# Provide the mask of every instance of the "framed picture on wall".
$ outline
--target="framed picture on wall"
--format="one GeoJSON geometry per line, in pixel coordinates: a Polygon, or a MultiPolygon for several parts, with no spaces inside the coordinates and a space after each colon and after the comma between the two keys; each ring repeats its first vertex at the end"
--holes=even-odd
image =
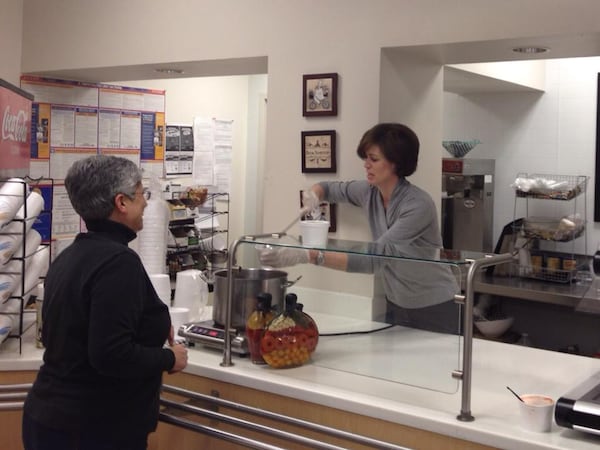
{"type": "Polygon", "coordinates": [[[335,173],[337,169],[336,166],[336,134],[335,130],[327,130],[323,131],[301,131],[302,169],[302,173],[335,173]]]}
{"type": "Polygon", "coordinates": [[[337,97],[338,73],[325,73],[323,74],[315,74],[303,75],[303,116],[337,116],[337,97]]]}
{"type": "MultiPolygon", "coordinates": [[[[301,220],[324,220],[329,221],[330,225],[328,231],[329,232],[335,232],[337,228],[337,222],[336,205],[328,202],[324,201],[319,204],[320,211],[320,215],[317,219],[308,215],[301,217],[301,220]]],[[[302,208],[302,200],[303,190],[299,190],[300,198],[300,208],[302,208]]]]}

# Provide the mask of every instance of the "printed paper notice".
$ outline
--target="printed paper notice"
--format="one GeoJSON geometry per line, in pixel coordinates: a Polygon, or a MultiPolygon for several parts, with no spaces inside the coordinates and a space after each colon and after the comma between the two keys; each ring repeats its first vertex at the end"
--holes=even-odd
{"type": "Polygon", "coordinates": [[[127,149],[141,149],[141,113],[121,112],[121,119],[120,148],[127,149]]]}
{"type": "Polygon", "coordinates": [[[98,137],[99,141],[99,147],[104,148],[120,148],[120,112],[104,110],[99,113],[98,137]]]}
{"type": "Polygon", "coordinates": [[[75,109],[71,107],[55,107],[53,106],[51,110],[51,131],[50,133],[51,147],[74,147],[75,114],[75,109]]]}
{"type": "Polygon", "coordinates": [[[75,147],[96,148],[98,143],[98,114],[96,109],[88,108],[77,108],[75,115],[75,147]]]}

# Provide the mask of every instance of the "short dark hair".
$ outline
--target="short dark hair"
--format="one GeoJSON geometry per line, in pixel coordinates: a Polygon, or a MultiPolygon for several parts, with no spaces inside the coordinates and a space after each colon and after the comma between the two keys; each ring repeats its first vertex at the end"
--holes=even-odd
{"type": "Polygon", "coordinates": [[[120,157],[103,155],[95,155],[74,162],[69,169],[65,178],[65,187],[72,205],[76,212],[81,216],[84,221],[104,219],[108,218],[114,209],[114,199],[117,194],[122,193],[130,196],[134,194],[137,187],[142,181],[141,171],[137,165],[128,159],[120,157]]]}
{"type": "Polygon", "coordinates": [[[405,125],[397,123],[380,123],[365,132],[357,148],[357,155],[362,159],[366,159],[368,150],[374,146],[378,146],[386,159],[395,165],[396,173],[399,177],[406,177],[411,175],[417,170],[418,157],[420,144],[417,136],[414,131],[405,125]]]}

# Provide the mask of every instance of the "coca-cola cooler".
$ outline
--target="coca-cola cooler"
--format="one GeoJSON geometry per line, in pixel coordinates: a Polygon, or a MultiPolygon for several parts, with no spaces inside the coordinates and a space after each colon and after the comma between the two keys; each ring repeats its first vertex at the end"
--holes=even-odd
{"type": "Polygon", "coordinates": [[[442,232],[444,248],[449,249],[485,252],[493,252],[493,208],[494,186],[494,171],[495,161],[490,159],[481,159],[443,158],[442,163],[442,232]]]}
{"type": "Polygon", "coordinates": [[[2,117],[2,125],[0,139],[0,180],[5,178],[26,176],[29,172],[30,156],[32,103],[33,95],[0,78],[0,113],[2,117]]]}

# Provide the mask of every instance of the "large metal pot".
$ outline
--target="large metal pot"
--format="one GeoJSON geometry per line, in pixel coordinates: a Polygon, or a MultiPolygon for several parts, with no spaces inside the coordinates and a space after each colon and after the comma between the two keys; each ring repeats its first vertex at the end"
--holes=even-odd
{"type": "MultiPolygon", "coordinates": [[[[250,314],[255,310],[257,302],[256,298],[259,293],[266,292],[272,294],[272,305],[280,310],[283,306],[286,288],[296,283],[287,281],[287,272],[271,269],[249,268],[251,269],[233,269],[233,292],[231,312],[231,327],[242,331],[250,314]]],[[[216,325],[224,326],[226,321],[226,314],[228,281],[227,270],[219,270],[215,275],[213,301],[213,319],[216,325]]]]}

